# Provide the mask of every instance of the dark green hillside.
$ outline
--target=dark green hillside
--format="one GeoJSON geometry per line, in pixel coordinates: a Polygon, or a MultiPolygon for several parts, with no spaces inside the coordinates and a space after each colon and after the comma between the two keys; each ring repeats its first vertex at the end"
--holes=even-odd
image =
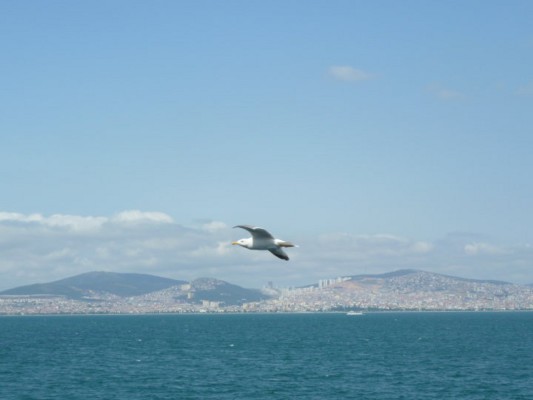
{"type": "Polygon", "coordinates": [[[77,299],[81,298],[91,291],[98,292],[107,292],[122,297],[136,296],[164,289],[172,286],[184,284],[186,282],[144,274],[103,272],[91,272],[87,273],[49,283],[36,284],[19,287],[0,292],[0,295],[57,295],[64,296],[68,298],[77,299]]]}
{"type": "Polygon", "coordinates": [[[193,299],[197,301],[203,300],[220,302],[226,305],[241,305],[246,302],[254,302],[270,298],[259,290],[255,289],[248,289],[219,280],[210,278],[200,278],[191,282],[191,290],[194,294],[193,299]]]}

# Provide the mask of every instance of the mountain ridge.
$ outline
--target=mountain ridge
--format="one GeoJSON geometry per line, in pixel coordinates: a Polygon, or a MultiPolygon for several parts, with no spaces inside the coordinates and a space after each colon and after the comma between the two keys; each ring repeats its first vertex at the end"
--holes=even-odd
{"type": "Polygon", "coordinates": [[[141,295],[160,290],[177,285],[185,284],[187,282],[148,274],[126,273],[119,273],[103,271],[93,271],[58,280],[46,283],[39,283],[21,286],[10,289],[0,292],[0,295],[54,295],[63,296],[73,299],[81,299],[91,292],[106,292],[121,297],[141,295]]]}
{"type": "Polygon", "coordinates": [[[503,284],[513,284],[505,281],[496,280],[480,279],[470,278],[466,278],[445,274],[431,272],[422,270],[412,269],[402,269],[380,274],[363,274],[346,276],[353,280],[358,280],[366,278],[378,278],[382,279],[389,278],[394,278],[412,274],[417,273],[421,273],[432,274],[462,281],[480,283],[503,284]]]}

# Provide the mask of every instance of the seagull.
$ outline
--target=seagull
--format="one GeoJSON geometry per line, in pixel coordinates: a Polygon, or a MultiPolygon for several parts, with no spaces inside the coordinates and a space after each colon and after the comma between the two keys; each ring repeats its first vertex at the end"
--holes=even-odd
{"type": "Polygon", "coordinates": [[[251,250],[267,250],[277,257],[284,260],[289,260],[288,255],[283,251],[282,247],[297,247],[296,245],[290,242],[275,238],[265,229],[248,225],[238,225],[233,228],[241,228],[246,230],[252,234],[253,237],[241,239],[232,243],[232,245],[239,245],[251,250]]]}

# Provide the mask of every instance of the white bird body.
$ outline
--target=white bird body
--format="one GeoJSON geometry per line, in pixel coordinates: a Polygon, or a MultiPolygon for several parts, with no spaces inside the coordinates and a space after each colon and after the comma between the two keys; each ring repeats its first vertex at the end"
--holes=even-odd
{"type": "Polygon", "coordinates": [[[233,228],[241,228],[246,230],[252,234],[253,237],[241,239],[231,243],[234,245],[239,245],[251,250],[268,250],[277,257],[285,260],[289,260],[288,255],[283,251],[282,247],[296,247],[293,243],[279,239],[274,238],[268,231],[262,228],[249,225],[238,225],[233,228]]]}

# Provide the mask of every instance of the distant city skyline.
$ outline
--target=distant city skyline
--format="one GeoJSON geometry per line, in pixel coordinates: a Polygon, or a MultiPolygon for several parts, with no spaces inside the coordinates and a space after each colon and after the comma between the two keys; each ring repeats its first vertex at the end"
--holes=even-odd
{"type": "Polygon", "coordinates": [[[339,276],[413,268],[471,278],[533,283],[533,187],[530,176],[533,169],[533,112],[533,2],[522,0],[510,2],[369,2],[337,1],[287,2],[125,1],[76,3],[60,0],[52,3],[6,2],[0,5],[0,47],[4,56],[0,77],[0,290],[20,285],[48,281],[94,270],[149,273],[179,279],[215,277],[249,287],[259,287],[270,281],[285,287],[339,276]],[[286,264],[267,254],[234,250],[229,243],[243,235],[230,227],[240,224],[262,226],[281,238],[298,243],[286,264]]]}

